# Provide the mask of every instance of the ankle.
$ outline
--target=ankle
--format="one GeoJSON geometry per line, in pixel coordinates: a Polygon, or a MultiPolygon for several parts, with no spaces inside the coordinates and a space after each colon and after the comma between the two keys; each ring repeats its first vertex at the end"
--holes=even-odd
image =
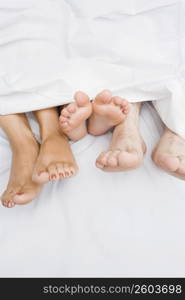
{"type": "Polygon", "coordinates": [[[54,127],[51,131],[51,129],[47,131],[47,130],[43,132],[39,133],[41,134],[41,139],[42,143],[47,141],[53,138],[54,137],[58,137],[62,138],[66,140],[68,140],[67,136],[62,132],[60,128],[55,128],[54,130],[54,127]]]}

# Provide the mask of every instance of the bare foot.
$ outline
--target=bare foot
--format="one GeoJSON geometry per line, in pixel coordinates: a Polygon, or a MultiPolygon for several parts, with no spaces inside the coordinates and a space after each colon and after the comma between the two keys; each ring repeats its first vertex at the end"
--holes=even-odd
{"type": "Polygon", "coordinates": [[[61,112],[60,118],[59,119],[62,130],[68,137],[70,139],[74,141],[76,141],[82,138],[87,134],[87,130],[86,121],[88,119],[92,112],[92,105],[90,101],[88,96],[85,93],[81,92],[77,92],[74,97],[75,98],[75,102],[70,104],[64,108],[61,112]]]}
{"type": "Polygon", "coordinates": [[[33,200],[37,196],[42,186],[32,181],[32,174],[35,163],[38,155],[39,149],[37,142],[33,139],[29,138],[26,140],[16,148],[12,148],[13,152],[11,172],[9,182],[6,190],[1,197],[2,204],[9,208],[13,207],[17,204],[22,205],[20,204],[25,204],[33,200]]]}
{"type": "Polygon", "coordinates": [[[142,164],[143,160],[144,153],[146,152],[146,146],[139,132],[138,119],[139,113],[139,109],[138,104],[130,104],[131,109],[127,119],[121,124],[116,126],[114,130],[112,140],[109,149],[105,151],[100,154],[96,161],[96,166],[104,171],[117,172],[126,171],[131,170],[137,168],[142,164]]]}
{"type": "Polygon", "coordinates": [[[185,140],[167,128],[166,128],[163,135],[160,140],[158,144],[153,152],[152,157],[156,165],[172,175],[177,177],[183,180],[185,180],[185,140]]]}
{"type": "Polygon", "coordinates": [[[112,97],[112,93],[108,90],[104,90],[104,91],[97,95],[94,101],[93,102],[93,113],[88,122],[88,132],[93,135],[100,135],[105,133],[110,129],[115,126],[121,123],[125,120],[125,118],[129,111],[129,105],[128,101],[119,97],[112,97]]]}
{"type": "Polygon", "coordinates": [[[41,184],[60,179],[67,178],[73,176],[77,173],[78,168],[73,155],[69,144],[66,137],[59,132],[56,132],[50,135],[42,141],[39,154],[34,170],[32,177],[33,181],[41,184]]]}

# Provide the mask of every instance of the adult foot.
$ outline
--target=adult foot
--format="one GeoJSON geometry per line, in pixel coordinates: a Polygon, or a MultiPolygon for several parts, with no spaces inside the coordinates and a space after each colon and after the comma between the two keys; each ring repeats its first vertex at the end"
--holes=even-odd
{"type": "Polygon", "coordinates": [[[41,184],[60,179],[67,178],[73,176],[77,173],[78,168],[71,150],[70,146],[66,137],[57,131],[46,137],[42,142],[40,147],[40,151],[34,170],[32,177],[33,181],[41,184]]]}
{"type": "Polygon", "coordinates": [[[152,155],[153,160],[157,166],[161,168],[165,171],[183,180],[185,180],[185,140],[167,128],[166,127],[164,133],[156,147],[152,155]]]}
{"type": "Polygon", "coordinates": [[[12,147],[13,154],[12,159],[12,163],[10,177],[9,182],[7,188],[1,197],[2,204],[9,208],[13,207],[17,204],[21,205],[29,202],[35,198],[38,194],[42,186],[32,181],[32,176],[33,170],[39,151],[39,147],[36,141],[32,138],[25,139],[24,142],[20,143],[18,147],[12,147]]]}
{"type": "Polygon", "coordinates": [[[109,149],[105,151],[100,154],[96,161],[96,166],[104,171],[117,172],[126,171],[131,170],[137,168],[142,164],[143,160],[144,153],[146,152],[146,146],[139,132],[138,118],[139,116],[139,108],[138,104],[131,104],[130,107],[131,108],[127,118],[122,124],[116,126],[114,130],[112,140],[109,149]]]}
{"type": "Polygon", "coordinates": [[[61,114],[59,119],[62,130],[68,137],[71,140],[76,141],[82,138],[87,134],[87,130],[86,121],[88,119],[92,112],[92,105],[90,101],[88,96],[85,93],[81,92],[77,92],[74,97],[75,98],[75,102],[68,105],[61,111],[61,114]]]}
{"type": "Polygon", "coordinates": [[[104,91],[97,95],[95,99],[92,104],[93,106],[93,112],[88,122],[88,132],[93,135],[100,135],[105,133],[114,126],[115,126],[121,123],[125,120],[125,118],[129,111],[129,105],[128,101],[119,97],[112,97],[112,93],[108,90],[104,90],[104,91]]]}

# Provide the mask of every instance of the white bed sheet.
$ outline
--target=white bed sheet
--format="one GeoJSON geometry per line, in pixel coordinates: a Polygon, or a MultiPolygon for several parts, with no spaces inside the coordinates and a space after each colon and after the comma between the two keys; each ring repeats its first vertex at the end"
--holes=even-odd
{"type": "MultiPolygon", "coordinates": [[[[146,276],[185,276],[185,182],[171,176],[156,168],[152,162],[150,156],[152,149],[160,135],[162,130],[162,126],[154,110],[149,104],[145,104],[141,116],[141,130],[148,146],[148,150],[145,159],[144,166],[135,171],[123,173],[104,173],[95,167],[94,162],[100,151],[106,148],[112,134],[108,134],[100,137],[89,136],[72,145],[80,168],[79,174],[74,178],[47,184],[44,188],[40,197],[27,206],[18,206],[12,209],[7,209],[0,205],[0,277],[40,276],[45,277],[99,276],[114,277],[119,276],[123,277],[146,276]]],[[[8,178],[11,155],[8,142],[2,131],[0,137],[0,193],[4,190],[8,178]]]]}

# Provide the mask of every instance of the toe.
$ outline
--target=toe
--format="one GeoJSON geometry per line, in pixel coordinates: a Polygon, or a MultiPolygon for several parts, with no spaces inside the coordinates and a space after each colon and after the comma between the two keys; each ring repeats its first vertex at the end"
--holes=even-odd
{"type": "Polygon", "coordinates": [[[105,90],[103,91],[96,96],[95,101],[97,104],[107,104],[111,102],[112,94],[109,90],[105,90]]]}
{"type": "Polygon", "coordinates": [[[128,114],[129,110],[129,102],[127,100],[123,99],[122,102],[121,106],[122,110],[125,114],[128,114]]]}
{"type": "Polygon", "coordinates": [[[112,100],[115,105],[119,106],[123,113],[127,114],[129,111],[129,105],[127,100],[123,99],[120,97],[116,97],[118,96],[114,97],[113,96],[112,100]]]}
{"type": "Polygon", "coordinates": [[[112,168],[116,168],[118,165],[118,155],[120,154],[120,150],[115,150],[115,152],[114,150],[108,158],[108,166],[112,168]]]}
{"type": "Polygon", "coordinates": [[[77,172],[75,168],[74,167],[70,167],[69,171],[70,169],[70,176],[72,176],[76,175],[76,171],[77,172]]]}
{"type": "Polygon", "coordinates": [[[63,163],[57,163],[56,166],[58,174],[58,177],[61,179],[65,178],[65,173],[63,163]]]}
{"type": "Polygon", "coordinates": [[[179,159],[180,166],[179,166],[178,170],[177,170],[180,175],[185,175],[185,156],[180,156],[179,159]]]}
{"type": "Polygon", "coordinates": [[[102,160],[104,156],[106,153],[106,151],[105,151],[101,153],[96,160],[96,166],[99,168],[103,168],[104,166],[102,162],[102,160]]]}
{"type": "Polygon", "coordinates": [[[77,109],[75,103],[72,103],[68,105],[67,108],[66,108],[69,113],[75,113],[77,109]]]}
{"type": "Polygon", "coordinates": [[[68,120],[69,119],[63,116],[59,116],[61,117],[59,119],[61,123],[67,122],[68,120]]]}
{"type": "Polygon", "coordinates": [[[82,107],[88,105],[90,103],[90,99],[89,99],[88,95],[80,91],[76,92],[78,93],[75,93],[74,97],[76,102],[79,107],[82,107]]]}
{"type": "Polygon", "coordinates": [[[70,112],[66,109],[68,108],[64,108],[62,111],[61,116],[68,118],[70,117],[70,112]]]}
{"type": "Polygon", "coordinates": [[[52,164],[48,166],[49,178],[50,181],[53,181],[59,179],[57,167],[55,164],[52,164]]]}
{"type": "Polygon", "coordinates": [[[102,152],[96,161],[96,166],[100,168],[102,168],[106,166],[107,166],[109,156],[112,154],[112,151],[105,151],[107,152],[102,152]]]}
{"type": "Polygon", "coordinates": [[[160,167],[164,169],[169,172],[176,172],[179,167],[179,162],[180,162],[178,158],[178,157],[173,156],[162,153],[157,153],[159,154],[154,155],[154,162],[160,167]]]}
{"type": "Polygon", "coordinates": [[[15,204],[22,205],[26,204],[32,201],[37,195],[40,189],[37,188],[39,187],[34,186],[32,187],[23,187],[21,191],[15,195],[13,199],[15,203],[15,204]]]}
{"type": "Polygon", "coordinates": [[[115,105],[121,106],[121,105],[123,101],[121,97],[115,96],[116,97],[112,97],[112,100],[115,105]]]}
{"type": "Polygon", "coordinates": [[[1,197],[2,204],[6,207],[10,208],[14,206],[15,206],[15,204],[13,200],[13,198],[17,191],[18,192],[21,188],[21,186],[16,186],[18,187],[12,187],[11,189],[7,189],[3,194],[1,197]]]}
{"type": "Polygon", "coordinates": [[[9,201],[7,207],[9,208],[13,208],[15,205],[16,204],[12,201],[9,201]]]}
{"type": "Polygon", "coordinates": [[[67,178],[71,176],[70,164],[68,163],[64,163],[63,166],[64,168],[65,178],[67,178]]]}
{"type": "Polygon", "coordinates": [[[60,124],[62,126],[60,127],[66,130],[68,129],[68,126],[70,130],[70,126],[69,121],[65,121],[67,122],[64,122],[60,124]]]}
{"type": "Polygon", "coordinates": [[[124,168],[125,172],[127,170],[138,168],[141,165],[142,161],[142,159],[139,154],[138,152],[133,150],[132,152],[121,151],[119,155],[118,156],[118,163],[120,167],[124,168]]]}
{"type": "Polygon", "coordinates": [[[38,168],[36,167],[33,173],[32,178],[33,182],[35,182],[39,184],[43,184],[48,182],[50,180],[49,178],[49,174],[45,167],[43,166],[39,166],[38,168]]]}

